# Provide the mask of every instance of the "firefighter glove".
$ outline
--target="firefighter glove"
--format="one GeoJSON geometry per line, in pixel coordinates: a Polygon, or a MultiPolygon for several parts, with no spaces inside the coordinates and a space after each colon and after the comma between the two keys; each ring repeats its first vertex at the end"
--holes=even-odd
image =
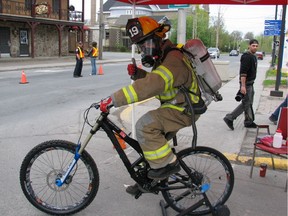
{"type": "Polygon", "coordinates": [[[137,66],[133,64],[128,64],[127,68],[128,72],[128,73],[130,76],[134,76],[136,74],[137,70],[137,66]]]}

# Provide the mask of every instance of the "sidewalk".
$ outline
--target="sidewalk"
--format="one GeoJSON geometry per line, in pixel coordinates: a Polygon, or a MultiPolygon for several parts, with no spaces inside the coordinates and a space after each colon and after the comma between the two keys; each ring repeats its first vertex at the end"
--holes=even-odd
{"type": "MultiPolygon", "coordinates": [[[[69,56],[59,57],[39,57],[35,58],[27,57],[12,58],[8,57],[0,58],[0,72],[12,71],[17,70],[25,70],[33,68],[37,68],[58,67],[64,67],[75,66],[76,62],[74,54],[69,56]]],[[[103,52],[102,59],[103,60],[97,60],[97,64],[103,64],[117,62],[131,62],[131,53],[113,52],[103,52]],[[118,57],[121,56],[120,58],[118,57]]],[[[83,64],[86,65],[90,65],[90,58],[86,57],[84,60],[83,64]]],[[[141,59],[139,54],[135,54],[135,59],[137,60],[141,59]]]]}

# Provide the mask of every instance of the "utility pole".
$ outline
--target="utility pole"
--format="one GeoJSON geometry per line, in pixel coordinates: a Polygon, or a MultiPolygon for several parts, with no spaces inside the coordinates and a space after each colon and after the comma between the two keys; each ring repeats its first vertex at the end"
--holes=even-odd
{"type": "Polygon", "coordinates": [[[96,0],[91,0],[91,17],[90,24],[91,26],[95,26],[96,22],[96,0]]]}
{"type": "Polygon", "coordinates": [[[92,43],[90,42],[94,41],[94,37],[95,31],[93,27],[95,27],[96,23],[96,0],[91,0],[91,11],[90,22],[90,26],[92,27],[90,31],[89,32],[89,42],[92,43]]]}
{"type": "Polygon", "coordinates": [[[216,34],[216,48],[218,48],[219,42],[219,38],[220,24],[220,14],[221,6],[219,6],[218,11],[217,23],[216,34]]]}
{"type": "Polygon", "coordinates": [[[180,43],[185,44],[186,40],[186,13],[184,9],[183,8],[179,8],[178,11],[178,18],[177,35],[177,43],[180,43]]]}
{"type": "Polygon", "coordinates": [[[103,15],[103,0],[100,0],[100,8],[99,23],[99,41],[98,45],[99,44],[98,48],[99,52],[98,57],[99,60],[102,60],[103,46],[103,38],[104,30],[103,15]]]}
{"type": "Polygon", "coordinates": [[[193,20],[192,35],[192,39],[196,38],[197,34],[197,16],[196,5],[193,5],[192,8],[193,20]]]}
{"type": "MultiPolygon", "coordinates": [[[[276,37],[274,34],[273,39],[273,45],[272,56],[271,67],[274,67],[275,66],[276,56],[275,54],[276,50],[276,37]]],[[[279,5],[276,5],[275,12],[275,20],[277,20],[278,6],[279,5]]]]}
{"type": "Polygon", "coordinates": [[[278,59],[277,69],[276,78],[275,89],[274,91],[270,91],[270,96],[283,97],[283,91],[281,91],[280,92],[279,87],[281,83],[281,74],[283,58],[284,45],[285,33],[285,27],[286,13],[287,5],[283,5],[282,16],[282,20],[280,38],[279,50],[278,59]]]}

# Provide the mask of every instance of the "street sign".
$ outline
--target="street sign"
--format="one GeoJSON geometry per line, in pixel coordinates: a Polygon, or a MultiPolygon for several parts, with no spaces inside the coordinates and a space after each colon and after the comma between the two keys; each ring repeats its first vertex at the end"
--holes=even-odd
{"type": "Polygon", "coordinates": [[[264,36],[279,36],[281,34],[281,30],[282,20],[265,20],[264,32],[264,36]]]}
{"type": "Polygon", "coordinates": [[[170,4],[169,3],[168,8],[172,9],[179,8],[188,8],[189,6],[189,4],[170,4]]]}
{"type": "Polygon", "coordinates": [[[265,20],[265,25],[276,25],[281,26],[282,22],[282,20],[265,20]]]}

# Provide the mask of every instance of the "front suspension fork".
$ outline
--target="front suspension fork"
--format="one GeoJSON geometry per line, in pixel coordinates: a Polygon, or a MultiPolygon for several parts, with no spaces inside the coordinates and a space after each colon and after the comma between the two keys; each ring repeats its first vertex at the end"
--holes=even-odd
{"type": "Polygon", "coordinates": [[[73,160],[70,164],[62,177],[60,177],[60,176],[56,178],[55,183],[58,187],[61,187],[66,181],[71,172],[77,163],[77,162],[81,156],[81,154],[79,154],[79,150],[81,146],[81,143],[79,143],[76,147],[75,155],[73,160]]]}

